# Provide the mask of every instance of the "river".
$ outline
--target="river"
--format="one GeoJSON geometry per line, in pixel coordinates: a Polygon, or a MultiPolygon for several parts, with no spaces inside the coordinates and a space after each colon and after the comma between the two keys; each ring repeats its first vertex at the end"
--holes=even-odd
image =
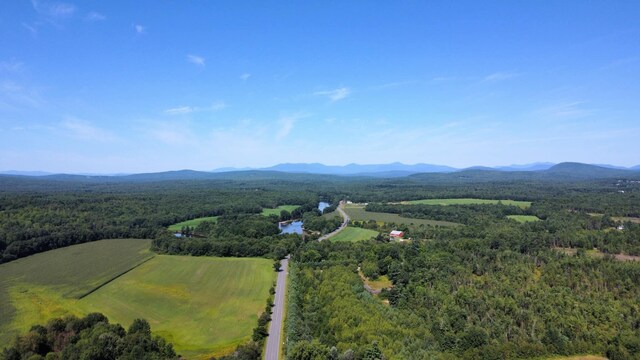
{"type": "MultiPolygon", "coordinates": [[[[298,220],[285,224],[280,224],[279,227],[281,230],[281,234],[292,234],[290,233],[302,234],[303,230],[303,222],[299,220],[298,220]]],[[[318,207],[321,213],[322,213],[325,208],[329,206],[330,206],[330,204],[326,202],[319,202],[318,207]]]]}

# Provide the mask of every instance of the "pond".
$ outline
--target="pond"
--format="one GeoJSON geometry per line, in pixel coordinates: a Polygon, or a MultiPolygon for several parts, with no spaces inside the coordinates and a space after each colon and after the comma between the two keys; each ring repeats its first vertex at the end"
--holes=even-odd
{"type": "Polygon", "coordinates": [[[321,213],[325,210],[324,209],[330,206],[330,204],[326,202],[319,202],[318,207],[318,208],[321,213]]]}
{"type": "Polygon", "coordinates": [[[303,230],[302,229],[303,222],[298,220],[288,223],[284,224],[280,224],[279,227],[281,230],[281,234],[292,234],[290,233],[302,234],[303,230]]]}

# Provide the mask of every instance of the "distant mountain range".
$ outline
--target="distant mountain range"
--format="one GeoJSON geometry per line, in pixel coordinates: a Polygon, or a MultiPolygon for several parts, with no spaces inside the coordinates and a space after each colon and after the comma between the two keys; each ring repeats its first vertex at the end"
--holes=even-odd
{"type": "Polygon", "coordinates": [[[388,164],[350,164],[342,166],[331,166],[318,163],[286,163],[264,168],[221,168],[208,172],[189,170],[170,171],[154,173],[101,175],[93,174],[54,174],[38,171],[5,171],[0,174],[7,175],[30,177],[41,177],[59,180],[85,179],[95,181],[154,181],[177,180],[232,179],[238,178],[247,179],[281,178],[283,174],[298,174],[292,178],[302,178],[306,175],[352,176],[388,178],[394,178],[420,174],[444,174],[459,173],[470,174],[483,173],[487,175],[501,173],[512,173],[516,177],[526,177],[523,173],[534,173],[546,176],[559,175],[566,177],[611,177],[640,172],[640,165],[628,168],[610,165],[595,165],[569,162],[557,164],[545,162],[528,164],[491,167],[477,166],[461,169],[443,165],[423,164],[408,165],[396,162],[388,164]]]}
{"type": "MultiPolygon", "coordinates": [[[[330,166],[318,163],[286,163],[264,168],[224,168],[213,170],[213,172],[223,172],[248,170],[269,171],[276,171],[292,173],[324,174],[331,175],[349,175],[383,177],[399,177],[422,173],[447,173],[471,170],[500,171],[505,172],[538,171],[548,170],[560,164],[545,162],[540,162],[528,164],[490,167],[482,166],[476,166],[465,168],[456,168],[444,165],[427,164],[423,163],[412,165],[396,162],[388,164],[372,164],[368,165],[352,164],[341,166],[330,166]]],[[[629,168],[611,165],[593,164],[581,164],[591,166],[609,169],[624,170],[640,170],[640,165],[629,168]]],[[[564,164],[579,164],[581,163],[561,163],[564,164]]]]}

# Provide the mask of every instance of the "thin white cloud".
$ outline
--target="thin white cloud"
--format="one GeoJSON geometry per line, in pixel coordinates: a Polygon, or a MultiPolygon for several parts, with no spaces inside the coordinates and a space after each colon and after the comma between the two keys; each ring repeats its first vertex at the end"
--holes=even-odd
{"type": "Polygon", "coordinates": [[[166,110],[163,112],[169,115],[181,115],[191,113],[196,110],[192,107],[188,106],[179,106],[181,107],[171,108],[166,110]]]}
{"type": "Polygon", "coordinates": [[[66,3],[60,2],[44,2],[36,0],[32,0],[32,5],[35,11],[39,14],[45,17],[50,18],[61,18],[70,17],[74,15],[77,9],[73,4],[66,3]]]}
{"type": "Polygon", "coordinates": [[[252,74],[246,73],[244,73],[240,75],[240,79],[244,81],[248,80],[251,75],[252,74]]]}
{"type": "Polygon", "coordinates": [[[628,58],[624,58],[618,59],[607,64],[601,67],[600,70],[608,70],[617,68],[625,66],[636,63],[636,62],[640,61],[640,57],[626,57],[628,58]]]}
{"type": "Polygon", "coordinates": [[[346,87],[341,87],[343,88],[338,88],[333,90],[327,91],[323,91],[315,92],[314,95],[322,96],[326,96],[327,97],[333,102],[335,102],[344,99],[350,95],[351,91],[350,89],[346,87]]]}
{"type": "Polygon", "coordinates": [[[134,24],[133,26],[137,34],[141,35],[146,33],[146,27],[142,25],[138,24],[134,24]]]}
{"type": "Polygon", "coordinates": [[[219,100],[214,102],[208,106],[180,106],[164,110],[164,113],[168,115],[182,115],[189,114],[195,112],[218,111],[226,108],[227,106],[225,102],[219,100]]]}
{"type": "Polygon", "coordinates": [[[0,109],[15,111],[19,109],[28,108],[36,108],[42,105],[43,101],[41,97],[38,89],[25,87],[12,81],[4,81],[0,83],[0,109]]]}
{"type": "Polygon", "coordinates": [[[197,55],[189,54],[187,56],[187,61],[196,65],[204,67],[205,65],[205,58],[197,55]]]}
{"type": "Polygon", "coordinates": [[[189,138],[186,134],[179,132],[175,131],[175,129],[160,128],[156,129],[150,131],[150,135],[157,140],[166,144],[171,145],[179,145],[186,144],[189,138]]]}
{"type": "Polygon", "coordinates": [[[175,146],[185,146],[185,145],[197,143],[198,139],[191,129],[189,122],[179,121],[168,121],[146,120],[141,122],[144,127],[140,130],[154,141],[162,143],[166,145],[175,146]]]}
{"type": "Polygon", "coordinates": [[[86,121],[71,117],[70,117],[61,123],[61,128],[66,131],[68,135],[83,141],[102,142],[104,143],[118,141],[118,137],[110,131],[97,127],[86,121]]]}
{"type": "Polygon", "coordinates": [[[584,101],[574,101],[570,102],[566,102],[540,109],[537,111],[545,116],[558,119],[575,118],[580,118],[589,116],[594,113],[594,109],[588,109],[583,107],[584,101]]]}
{"type": "Polygon", "coordinates": [[[17,73],[22,71],[24,69],[24,65],[22,62],[16,61],[1,61],[0,64],[0,71],[3,72],[17,73]]]}
{"type": "Polygon", "coordinates": [[[485,76],[482,80],[482,82],[495,82],[502,81],[514,78],[520,76],[520,74],[513,72],[496,72],[485,76]]]}
{"type": "Polygon", "coordinates": [[[22,23],[22,26],[27,30],[34,36],[35,36],[38,34],[38,30],[37,27],[30,25],[26,23],[22,23]]]}
{"type": "Polygon", "coordinates": [[[370,89],[375,90],[379,90],[389,88],[401,87],[402,86],[414,84],[421,82],[420,80],[408,80],[404,81],[392,82],[388,83],[371,86],[370,89]]]}
{"type": "Polygon", "coordinates": [[[216,101],[210,106],[210,110],[215,111],[221,110],[226,108],[227,106],[227,104],[223,101],[216,101]]]}
{"type": "Polygon", "coordinates": [[[301,114],[295,114],[281,117],[278,121],[279,129],[276,135],[276,140],[282,140],[290,134],[293,129],[296,122],[305,116],[301,114]]]}
{"type": "Polygon", "coordinates": [[[90,11],[92,12],[87,13],[85,17],[84,16],[85,21],[94,22],[102,21],[106,20],[106,16],[95,11],[90,11]]]}

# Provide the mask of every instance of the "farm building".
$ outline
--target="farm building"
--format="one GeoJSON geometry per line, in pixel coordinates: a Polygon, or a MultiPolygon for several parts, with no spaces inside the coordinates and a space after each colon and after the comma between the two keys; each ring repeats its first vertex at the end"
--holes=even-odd
{"type": "Polygon", "coordinates": [[[396,230],[394,230],[390,232],[389,236],[392,238],[394,238],[399,239],[404,237],[404,232],[396,230]]]}

